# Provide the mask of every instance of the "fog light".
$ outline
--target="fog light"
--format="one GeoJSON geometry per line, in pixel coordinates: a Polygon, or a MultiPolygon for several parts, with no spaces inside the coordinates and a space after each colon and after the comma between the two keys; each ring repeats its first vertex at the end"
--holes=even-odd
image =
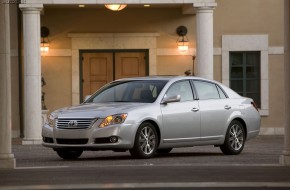
{"type": "Polygon", "coordinates": [[[112,143],[116,143],[118,141],[118,137],[113,136],[111,137],[110,138],[110,142],[112,143]]]}

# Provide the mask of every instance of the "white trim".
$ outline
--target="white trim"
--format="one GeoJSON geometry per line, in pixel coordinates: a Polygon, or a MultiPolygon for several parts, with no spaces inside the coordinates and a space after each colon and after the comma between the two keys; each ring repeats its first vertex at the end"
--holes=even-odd
{"type": "Polygon", "coordinates": [[[222,35],[222,81],[225,85],[229,86],[229,51],[261,51],[261,113],[260,111],[261,116],[269,116],[269,85],[268,64],[269,54],[268,39],[268,35],[222,35]]]}
{"type": "Polygon", "coordinates": [[[161,35],[158,33],[68,33],[68,37],[73,38],[102,38],[100,37],[107,38],[126,37],[157,37],[161,35]]]}
{"type": "Polygon", "coordinates": [[[46,54],[41,55],[44,57],[52,56],[55,57],[53,56],[66,57],[71,57],[72,55],[72,50],[70,49],[49,49],[49,52],[46,54]]]}
{"type": "Polygon", "coordinates": [[[194,48],[189,48],[189,50],[187,52],[183,53],[179,52],[177,48],[158,48],[157,51],[157,56],[171,56],[180,55],[178,56],[183,55],[188,55],[192,56],[196,54],[196,49],[194,48]]]}
{"type": "Polygon", "coordinates": [[[284,53],[284,47],[282,46],[271,46],[273,47],[269,47],[269,54],[278,55],[283,55],[284,53]]]}
{"type": "Polygon", "coordinates": [[[284,130],[285,131],[284,127],[262,127],[261,126],[259,135],[283,135],[285,134],[284,130]]]}
{"type": "MultiPolygon", "coordinates": [[[[157,53],[157,56],[166,56],[185,55],[191,55],[191,56],[196,54],[196,49],[194,48],[189,48],[189,51],[183,54],[179,52],[177,48],[158,48],[156,49],[157,53]]],[[[70,57],[72,56],[72,50],[70,49],[50,49],[48,54],[41,56],[45,56],[47,57],[51,56],[70,57]]],[[[282,46],[271,46],[273,47],[269,47],[268,52],[269,55],[283,55],[284,53],[284,47],[282,46]]],[[[222,54],[222,48],[214,48],[214,55],[217,56],[221,56],[222,54]]],[[[18,52],[16,49],[12,49],[11,52],[11,56],[18,56],[18,52]]],[[[69,35],[72,36],[74,35],[69,35]]]]}
{"type": "MultiPolygon", "coordinates": [[[[282,46],[270,46],[268,49],[268,54],[271,55],[284,55],[284,47],[282,46]]],[[[222,48],[216,47],[218,48],[214,48],[214,54],[215,56],[222,55],[222,48]]]]}

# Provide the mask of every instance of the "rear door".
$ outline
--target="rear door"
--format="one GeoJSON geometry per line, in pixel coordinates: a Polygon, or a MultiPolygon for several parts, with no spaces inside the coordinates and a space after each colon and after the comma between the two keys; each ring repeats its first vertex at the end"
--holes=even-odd
{"type": "Polygon", "coordinates": [[[225,135],[225,131],[227,127],[227,122],[232,112],[232,106],[230,100],[226,96],[219,86],[213,83],[205,81],[201,81],[195,80],[197,81],[193,81],[195,89],[197,93],[201,117],[201,140],[217,140],[221,138],[225,135]]]}

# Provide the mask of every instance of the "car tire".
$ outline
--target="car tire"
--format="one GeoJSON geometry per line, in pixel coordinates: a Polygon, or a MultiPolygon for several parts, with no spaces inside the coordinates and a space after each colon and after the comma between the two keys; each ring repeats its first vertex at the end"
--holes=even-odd
{"type": "Polygon", "coordinates": [[[160,154],[167,154],[171,152],[173,148],[166,148],[162,149],[157,149],[157,151],[156,152],[160,154]]]}
{"type": "Polygon", "coordinates": [[[63,149],[60,149],[56,150],[56,151],[59,156],[60,157],[66,160],[71,160],[79,158],[83,152],[82,150],[75,150],[63,149]]]}
{"type": "Polygon", "coordinates": [[[245,141],[245,131],[243,126],[239,121],[235,120],[231,122],[228,128],[225,139],[224,144],[220,146],[221,151],[226,155],[236,155],[241,153],[244,147],[245,141]]]}
{"type": "Polygon", "coordinates": [[[152,124],[148,122],[143,122],[139,127],[136,133],[134,144],[134,146],[133,148],[129,150],[131,154],[134,158],[143,159],[147,159],[153,157],[157,149],[158,145],[158,136],[155,128],[152,124]]]}

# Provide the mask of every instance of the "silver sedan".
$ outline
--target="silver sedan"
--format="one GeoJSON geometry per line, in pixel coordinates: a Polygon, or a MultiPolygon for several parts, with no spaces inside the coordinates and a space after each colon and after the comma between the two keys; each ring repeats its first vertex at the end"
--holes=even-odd
{"type": "Polygon", "coordinates": [[[42,130],[43,146],[53,148],[62,159],[76,159],[86,150],[98,150],[129,151],[134,158],[150,158],[157,153],[169,153],[173,148],[203,145],[213,145],[220,148],[223,153],[233,155],[241,153],[244,147],[245,141],[258,135],[260,128],[260,116],[257,108],[253,100],[239,95],[229,88],[215,81],[194,77],[150,77],[123,79],[114,81],[104,86],[83,103],[79,105],[57,110],[50,114],[42,130]]]}

